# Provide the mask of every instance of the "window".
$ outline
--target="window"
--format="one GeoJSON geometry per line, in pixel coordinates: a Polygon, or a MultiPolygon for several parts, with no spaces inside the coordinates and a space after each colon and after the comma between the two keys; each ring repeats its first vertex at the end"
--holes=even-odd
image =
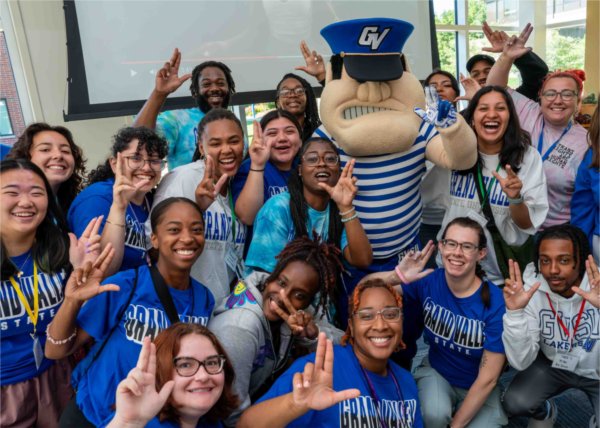
{"type": "Polygon", "coordinates": [[[0,136],[4,137],[5,136],[12,136],[14,135],[11,121],[9,115],[6,99],[0,99],[0,136]]]}

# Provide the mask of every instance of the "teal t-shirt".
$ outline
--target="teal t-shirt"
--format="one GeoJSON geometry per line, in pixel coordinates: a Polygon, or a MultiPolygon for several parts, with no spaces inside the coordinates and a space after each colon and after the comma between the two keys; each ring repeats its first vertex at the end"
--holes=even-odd
{"type": "Polygon", "coordinates": [[[169,171],[179,166],[191,163],[197,144],[198,124],[205,114],[198,108],[194,108],[173,110],[163,112],[158,116],[156,124],[156,131],[168,141],[168,150],[167,159],[169,171]]]}

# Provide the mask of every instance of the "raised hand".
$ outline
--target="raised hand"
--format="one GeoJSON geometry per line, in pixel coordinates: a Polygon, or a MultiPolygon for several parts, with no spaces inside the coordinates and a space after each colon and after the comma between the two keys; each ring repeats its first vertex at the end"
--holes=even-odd
{"type": "Polygon", "coordinates": [[[213,159],[207,155],[205,163],[205,171],[203,179],[198,185],[195,191],[195,196],[196,202],[202,211],[206,211],[210,205],[214,202],[223,187],[229,178],[226,174],[222,174],[216,183],[214,181],[216,177],[214,170],[215,168],[213,159]]]}
{"type": "Polygon", "coordinates": [[[529,290],[525,291],[520,270],[518,263],[509,258],[508,265],[509,263],[509,274],[510,278],[505,279],[505,285],[503,289],[503,293],[506,307],[509,310],[516,310],[525,308],[533,296],[540,286],[540,282],[536,282],[529,290]]]}
{"type": "Polygon", "coordinates": [[[111,284],[103,285],[99,285],[105,276],[105,272],[109,265],[114,255],[114,250],[111,244],[108,244],[97,258],[93,264],[87,264],[80,268],[74,270],[71,275],[65,287],[65,298],[73,301],[84,302],[104,292],[111,291],[120,291],[119,286],[111,284]]]}
{"type": "Polygon", "coordinates": [[[126,158],[118,151],[115,168],[115,182],[113,186],[113,203],[117,205],[122,210],[126,210],[128,205],[140,189],[149,183],[150,179],[145,179],[140,181],[134,185],[131,179],[127,178],[124,172],[125,170],[126,158]]]}
{"type": "Polygon", "coordinates": [[[423,278],[433,272],[433,269],[424,269],[429,259],[435,251],[435,244],[430,240],[421,251],[417,251],[411,250],[408,254],[404,256],[398,265],[395,271],[399,271],[403,274],[399,276],[395,273],[399,281],[395,283],[404,282],[411,283],[423,278]]]}
{"type": "Polygon", "coordinates": [[[319,333],[318,341],[314,364],[309,362],[305,366],[304,372],[295,374],[293,380],[293,390],[292,394],[294,404],[300,408],[318,410],[322,410],[330,407],[340,402],[360,396],[360,390],[356,389],[349,389],[337,392],[332,389],[333,379],[333,366],[334,358],[333,345],[331,341],[327,339],[325,333],[319,333]]]}
{"type": "Polygon", "coordinates": [[[156,347],[147,336],[143,341],[137,364],[129,373],[127,377],[119,383],[116,392],[116,414],[109,427],[125,426],[130,427],[143,427],[162,409],[173,389],[174,381],[167,381],[160,391],[156,390],[155,380],[156,374],[156,347]]]}
{"type": "Polygon", "coordinates": [[[456,98],[455,102],[462,100],[470,101],[478,90],[481,89],[481,85],[475,79],[470,77],[465,77],[461,72],[460,77],[460,82],[463,87],[465,91],[465,94],[456,98]]]}
{"type": "Polygon", "coordinates": [[[295,67],[295,70],[301,70],[314,77],[320,82],[325,79],[325,66],[324,61],[321,55],[316,52],[315,50],[311,51],[306,42],[303,40],[300,45],[300,49],[305,61],[306,65],[304,66],[299,66],[295,67]]]}
{"type": "Polygon", "coordinates": [[[325,190],[336,204],[341,212],[344,212],[352,208],[352,203],[357,193],[358,189],[356,185],[357,178],[352,176],[355,160],[351,159],[345,166],[342,171],[336,185],[332,187],[325,183],[318,183],[318,186],[325,190]]]}
{"type": "Polygon", "coordinates": [[[488,41],[492,45],[489,47],[483,47],[482,50],[487,52],[498,53],[502,52],[505,44],[509,37],[506,32],[502,31],[495,31],[484,21],[482,28],[484,34],[488,41]]]}
{"type": "Polygon", "coordinates": [[[497,173],[496,171],[492,172],[493,175],[500,184],[503,191],[507,197],[514,199],[521,197],[521,192],[523,185],[521,180],[508,164],[504,167],[507,174],[506,178],[504,178],[497,173]]]}
{"type": "Polygon", "coordinates": [[[518,58],[531,51],[531,48],[525,46],[526,43],[533,30],[532,24],[528,23],[520,34],[519,36],[512,36],[508,38],[505,42],[502,52],[502,54],[513,60],[513,61],[518,58]]]}
{"type": "Polygon", "coordinates": [[[265,165],[269,159],[270,155],[271,139],[266,139],[264,138],[262,129],[260,125],[257,121],[254,121],[253,126],[253,138],[249,150],[249,154],[251,161],[251,169],[264,169],[265,165]]]}
{"type": "Polygon", "coordinates": [[[585,262],[586,267],[586,271],[590,287],[589,291],[585,291],[580,288],[576,286],[572,287],[573,291],[582,297],[595,307],[600,309],[600,273],[592,255],[589,255],[587,260],[585,262]]]}
{"type": "Polygon", "coordinates": [[[446,128],[451,126],[457,121],[456,110],[450,102],[440,99],[435,87],[431,86],[425,87],[426,103],[426,110],[417,107],[413,109],[417,115],[423,120],[439,128],[446,128]]]}
{"type": "Polygon", "coordinates": [[[280,290],[280,298],[285,307],[285,310],[280,307],[275,301],[271,300],[269,304],[272,310],[278,314],[280,318],[286,322],[294,335],[312,339],[316,338],[319,333],[319,330],[315,323],[311,314],[307,313],[303,309],[297,310],[295,309],[287,297],[284,290],[280,290]]]}
{"type": "Polygon", "coordinates": [[[89,223],[79,239],[72,233],[68,234],[70,242],[69,253],[69,259],[73,269],[83,268],[85,265],[89,264],[88,270],[98,257],[100,253],[101,245],[100,243],[101,237],[98,232],[103,220],[103,216],[94,217],[89,223]]]}
{"type": "Polygon", "coordinates": [[[191,74],[185,74],[179,77],[179,69],[181,62],[181,52],[176,48],[175,48],[171,57],[156,74],[155,83],[155,91],[167,95],[175,91],[186,81],[191,77],[191,74]]]}

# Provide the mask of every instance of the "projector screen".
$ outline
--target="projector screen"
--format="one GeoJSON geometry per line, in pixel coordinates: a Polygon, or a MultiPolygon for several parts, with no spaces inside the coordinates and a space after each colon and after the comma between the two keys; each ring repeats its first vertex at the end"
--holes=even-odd
{"type": "MultiPolygon", "coordinates": [[[[163,1],[107,1],[69,0],[64,2],[67,33],[68,59],[68,110],[64,120],[72,120],[116,116],[137,113],[154,86],[155,74],[170,57],[176,46],[183,53],[180,74],[190,73],[197,64],[209,60],[223,61],[231,68],[237,90],[232,105],[273,101],[275,86],[282,76],[304,62],[298,46],[302,39],[328,59],[332,51],[318,32],[326,25],[341,20],[381,16],[402,19],[416,26],[404,49],[412,70],[422,80],[439,63],[430,1],[414,0],[377,1],[277,0],[163,1]]],[[[194,105],[187,81],[178,91],[169,97],[163,109],[190,107],[194,105]]],[[[313,78],[307,76],[308,80],[318,85],[313,78]]]]}

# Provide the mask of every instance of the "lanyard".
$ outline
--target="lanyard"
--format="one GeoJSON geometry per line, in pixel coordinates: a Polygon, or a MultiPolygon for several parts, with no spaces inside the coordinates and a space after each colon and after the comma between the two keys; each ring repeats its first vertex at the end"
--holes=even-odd
{"type": "MultiPolygon", "coordinates": [[[[378,418],[380,421],[380,425],[385,428],[389,428],[387,424],[381,413],[380,406],[380,402],[373,385],[367,373],[363,367],[362,367],[359,362],[359,366],[364,377],[365,377],[367,385],[371,395],[375,402],[375,405],[378,418]]],[[[398,382],[391,368],[388,363],[387,370],[391,376],[397,391],[398,397],[402,402],[403,406],[403,396],[400,390],[398,382]]]]}
{"type": "Polygon", "coordinates": [[[572,125],[572,122],[569,122],[568,126],[565,128],[560,136],[548,149],[546,153],[542,154],[543,144],[543,134],[545,126],[545,122],[543,120],[541,131],[538,140],[538,144],[537,148],[538,152],[542,155],[542,163],[548,158],[550,154],[568,131],[569,131],[572,125]]]}
{"type": "Polygon", "coordinates": [[[34,287],[33,294],[33,304],[34,308],[32,310],[29,304],[20,287],[20,281],[18,284],[12,275],[9,279],[10,281],[17,294],[19,299],[23,305],[33,325],[34,329],[31,337],[35,339],[36,327],[38,319],[39,309],[39,295],[38,284],[37,265],[34,259],[33,266],[34,287]]]}
{"type": "Polygon", "coordinates": [[[546,294],[550,307],[557,320],[558,323],[569,340],[570,338],[570,346],[569,351],[571,350],[574,336],[579,326],[586,300],[582,298],[582,301],[576,320],[573,331],[573,338],[571,336],[568,329],[563,322],[561,317],[558,314],[554,308],[551,300],[548,293],[546,294]]]}
{"type": "MultiPolygon", "coordinates": [[[[484,200],[481,201],[481,205],[484,206],[487,199],[496,180],[495,176],[492,176],[488,184],[487,191],[484,187],[482,174],[481,169],[479,163],[477,166],[477,174],[478,184],[484,200]]],[[[498,172],[501,166],[500,162],[499,162],[495,171],[498,172]]]]}
{"type": "Polygon", "coordinates": [[[237,220],[235,212],[235,208],[233,204],[233,200],[232,195],[231,186],[228,186],[228,198],[231,212],[231,216],[232,220],[233,243],[235,246],[236,240],[236,222],[237,220]]]}

